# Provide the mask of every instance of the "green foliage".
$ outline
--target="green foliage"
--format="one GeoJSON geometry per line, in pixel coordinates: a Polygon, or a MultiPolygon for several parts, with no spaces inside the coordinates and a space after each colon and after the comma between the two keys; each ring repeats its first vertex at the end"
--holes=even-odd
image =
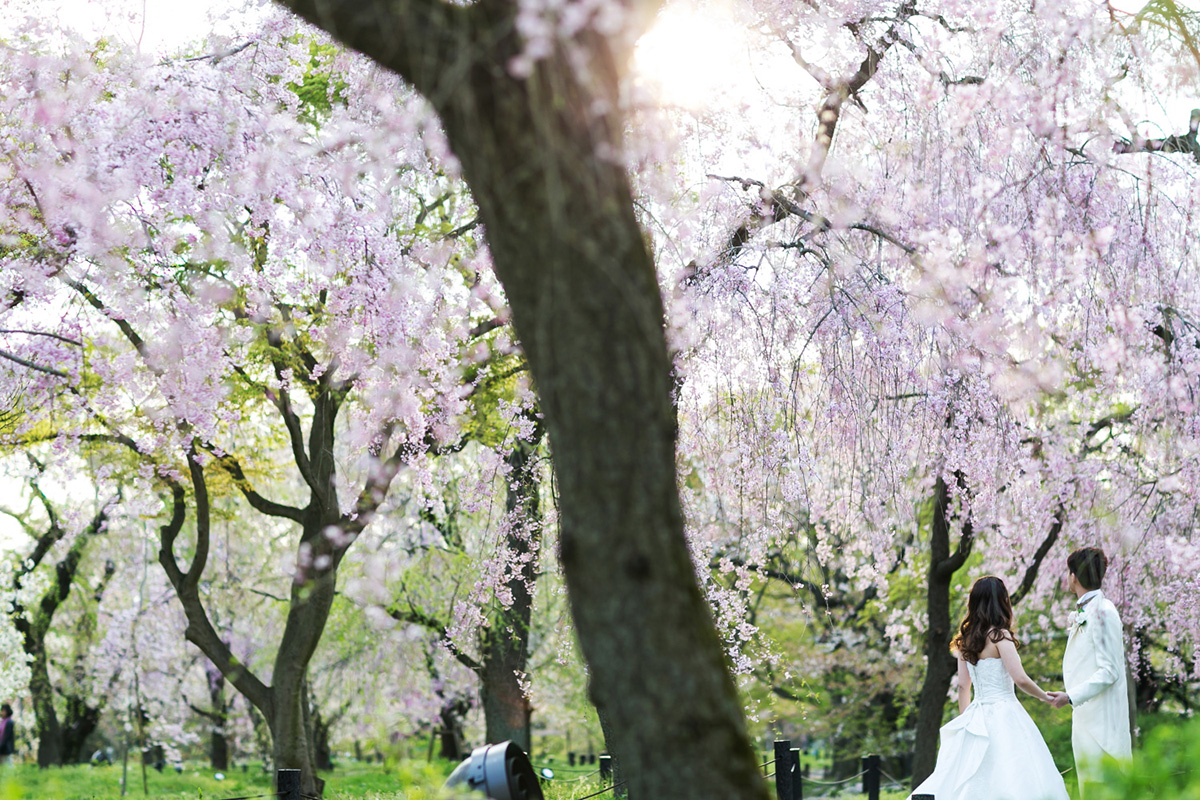
{"type": "Polygon", "coordinates": [[[1200,800],[1200,719],[1195,719],[1185,724],[1158,724],[1144,736],[1140,748],[1136,749],[1131,764],[1123,765],[1113,762],[1106,762],[1103,769],[1103,780],[1101,784],[1087,787],[1087,800],[1158,800],[1165,797],[1174,800],[1200,800]]]}
{"type": "Polygon", "coordinates": [[[287,84],[287,88],[291,90],[300,101],[300,116],[307,122],[314,124],[331,112],[334,104],[345,105],[348,85],[343,79],[334,73],[329,63],[339,50],[336,45],[310,42],[310,60],[300,81],[287,84]]]}
{"type": "MultiPolygon", "coordinates": [[[[493,354],[485,363],[469,367],[464,374],[464,383],[478,382],[472,397],[471,416],[463,422],[463,436],[466,440],[479,442],[487,447],[498,447],[510,433],[506,417],[501,412],[501,402],[516,402],[518,384],[527,368],[523,356],[517,354],[503,355],[493,354]]],[[[495,335],[490,335],[481,341],[489,346],[495,335]]]]}
{"type": "MultiPolygon", "coordinates": [[[[374,800],[378,798],[412,800],[430,800],[453,797],[440,788],[454,765],[444,761],[404,760],[377,765],[350,763],[320,776],[326,781],[325,800],[374,800]]],[[[0,800],[31,800],[35,798],[54,798],[58,800],[118,800],[121,796],[120,783],[123,769],[119,763],[108,767],[72,766],[42,770],[31,764],[25,764],[0,772],[0,800]]],[[[148,796],[160,800],[218,800],[224,798],[268,793],[271,789],[271,776],[258,768],[228,770],[224,780],[217,780],[212,770],[191,765],[178,775],[169,769],[161,773],[149,769],[147,777],[148,796]]],[[[128,798],[142,798],[141,764],[132,759],[128,766],[128,798]]]]}
{"type": "Polygon", "coordinates": [[[1200,68],[1200,11],[1193,10],[1172,0],[1151,0],[1139,11],[1130,27],[1131,32],[1140,32],[1145,25],[1161,31],[1186,54],[1195,60],[1197,67],[1200,68]]]}

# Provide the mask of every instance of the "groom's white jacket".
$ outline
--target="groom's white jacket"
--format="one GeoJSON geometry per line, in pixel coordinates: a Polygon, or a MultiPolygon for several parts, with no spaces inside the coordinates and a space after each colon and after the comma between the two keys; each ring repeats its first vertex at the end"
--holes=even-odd
{"type": "MultiPolygon", "coordinates": [[[[1122,625],[1115,605],[1100,593],[1092,598],[1076,616],[1071,628],[1063,662],[1064,683],[1073,707],[1073,736],[1078,758],[1080,745],[1089,752],[1098,749],[1115,758],[1126,759],[1131,755],[1130,724],[1122,625]]],[[[1092,752],[1097,758],[1102,753],[1092,752]]]]}

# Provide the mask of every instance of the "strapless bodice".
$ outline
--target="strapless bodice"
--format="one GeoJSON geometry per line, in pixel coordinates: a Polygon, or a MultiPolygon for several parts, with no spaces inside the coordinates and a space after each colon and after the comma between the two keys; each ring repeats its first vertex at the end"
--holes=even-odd
{"type": "Polygon", "coordinates": [[[974,694],[972,702],[986,703],[1010,700],[1015,700],[1014,682],[1004,667],[1001,658],[979,659],[978,664],[967,664],[973,687],[974,694]]]}

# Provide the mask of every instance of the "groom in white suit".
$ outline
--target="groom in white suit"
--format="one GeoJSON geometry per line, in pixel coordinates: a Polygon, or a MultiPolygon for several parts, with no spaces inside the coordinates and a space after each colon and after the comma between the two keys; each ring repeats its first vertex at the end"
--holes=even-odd
{"type": "Polygon", "coordinates": [[[1056,693],[1052,702],[1055,708],[1072,705],[1072,741],[1077,775],[1082,794],[1084,783],[1098,780],[1098,764],[1106,755],[1123,761],[1131,757],[1130,724],[1122,625],[1115,605],[1103,595],[1101,585],[1108,563],[1106,555],[1098,548],[1082,548],[1071,553],[1067,562],[1069,572],[1068,587],[1077,597],[1077,611],[1073,614],[1063,665],[1065,692],[1056,693]]]}

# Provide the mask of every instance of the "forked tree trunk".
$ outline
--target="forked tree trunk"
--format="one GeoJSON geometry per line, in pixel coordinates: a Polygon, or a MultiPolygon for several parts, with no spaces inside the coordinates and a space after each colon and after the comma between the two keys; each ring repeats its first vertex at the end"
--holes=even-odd
{"type": "Polygon", "coordinates": [[[932,773],[936,762],[939,734],[948,691],[957,666],[949,647],[954,632],[950,614],[950,592],[954,574],[962,567],[970,553],[974,538],[970,522],[965,523],[955,553],[950,552],[949,492],[945,481],[939,477],[936,484],[931,527],[930,564],[927,575],[926,626],[925,652],[927,664],[925,677],[918,703],[918,712],[912,783],[914,789],[932,773]]]}
{"type": "MultiPolygon", "coordinates": [[[[70,763],[78,753],[64,737],[64,730],[54,705],[55,693],[49,672],[46,639],[53,626],[54,616],[69,595],[85,550],[92,537],[102,532],[107,520],[107,512],[114,499],[95,515],[86,529],[78,535],[66,554],[54,567],[50,584],[29,609],[18,602],[13,603],[13,625],[22,638],[23,651],[30,660],[30,680],[28,687],[35,715],[35,734],[38,738],[37,763],[42,768],[70,763]]],[[[27,575],[38,566],[64,534],[52,506],[33,480],[30,485],[41,500],[50,518],[50,526],[37,540],[34,553],[24,561],[14,576],[12,587],[19,592],[27,575]]],[[[110,564],[96,592],[96,600],[100,598],[113,569],[110,564]]],[[[95,728],[94,720],[87,732],[95,728]]]]}
{"type": "Polygon", "coordinates": [[[88,739],[95,731],[99,723],[103,704],[95,705],[88,702],[88,698],[80,694],[73,692],[66,695],[63,718],[60,724],[62,743],[63,763],[85,763],[89,760],[90,752],[87,746],[88,739]]]}

